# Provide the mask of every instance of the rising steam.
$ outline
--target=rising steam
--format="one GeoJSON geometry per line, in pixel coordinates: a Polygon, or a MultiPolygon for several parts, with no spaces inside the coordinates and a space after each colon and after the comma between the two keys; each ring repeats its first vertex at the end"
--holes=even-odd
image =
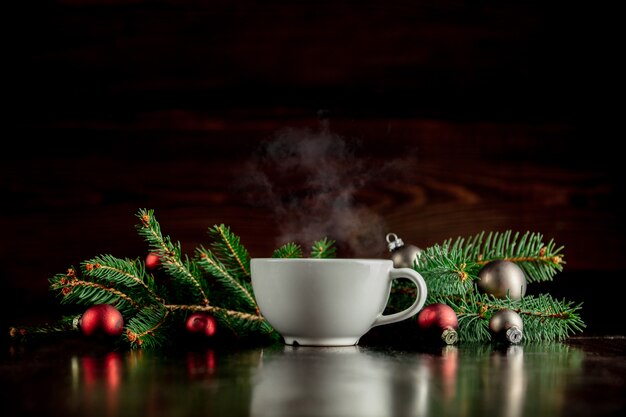
{"type": "Polygon", "coordinates": [[[330,132],[325,127],[319,130],[290,128],[278,132],[271,140],[264,142],[254,154],[247,171],[244,195],[248,196],[251,202],[272,209],[280,226],[278,241],[279,245],[292,241],[307,247],[314,241],[324,237],[335,240],[339,249],[356,257],[378,257],[385,247],[384,237],[386,233],[384,222],[380,215],[355,201],[355,194],[380,174],[380,169],[364,158],[357,157],[355,152],[358,144],[330,132]]]}

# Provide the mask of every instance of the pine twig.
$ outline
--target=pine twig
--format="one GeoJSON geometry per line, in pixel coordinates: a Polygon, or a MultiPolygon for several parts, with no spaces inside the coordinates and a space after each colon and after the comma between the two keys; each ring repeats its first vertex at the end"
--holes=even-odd
{"type": "Polygon", "coordinates": [[[159,224],[155,219],[153,210],[141,209],[137,216],[141,221],[137,226],[139,234],[144,237],[149,244],[153,252],[157,253],[161,259],[161,264],[170,274],[174,278],[185,284],[190,285],[194,292],[198,295],[200,300],[204,304],[208,306],[209,302],[204,283],[197,268],[189,259],[182,260],[181,253],[180,243],[173,244],[169,236],[163,236],[159,224]]]}
{"type": "Polygon", "coordinates": [[[54,323],[47,323],[37,326],[9,327],[9,337],[13,340],[28,341],[38,339],[60,338],[65,337],[69,334],[76,333],[78,332],[78,316],[65,316],[54,323]]]}
{"type": "Polygon", "coordinates": [[[313,243],[311,250],[310,258],[334,258],[336,254],[335,241],[325,237],[313,243]]]}
{"type": "Polygon", "coordinates": [[[302,247],[294,242],[289,242],[274,250],[271,258],[301,258],[303,255],[302,247]]]}
{"type": "Polygon", "coordinates": [[[208,232],[213,241],[211,247],[213,251],[222,261],[232,275],[239,279],[249,279],[250,275],[250,256],[246,248],[241,244],[240,239],[237,235],[233,234],[228,226],[222,224],[213,226],[208,232]]]}
{"type": "Polygon", "coordinates": [[[250,285],[234,276],[224,263],[221,262],[213,252],[202,247],[197,248],[198,265],[218,280],[226,290],[231,292],[235,296],[234,300],[241,300],[245,306],[252,309],[258,315],[260,315],[260,311],[252,293],[250,285]]]}

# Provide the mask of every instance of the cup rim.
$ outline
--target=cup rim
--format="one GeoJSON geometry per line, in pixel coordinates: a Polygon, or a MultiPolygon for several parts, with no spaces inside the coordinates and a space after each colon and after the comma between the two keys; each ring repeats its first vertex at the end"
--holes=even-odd
{"type": "Polygon", "coordinates": [[[354,262],[381,263],[379,262],[388,263],[393,263],[392,259],[378,258],[277,258],[259,257],[257,258],[251,258],[251,261],[276,262],[276,263],[295,262],[327,262],[331,263],[336,262],[354,262]]]}

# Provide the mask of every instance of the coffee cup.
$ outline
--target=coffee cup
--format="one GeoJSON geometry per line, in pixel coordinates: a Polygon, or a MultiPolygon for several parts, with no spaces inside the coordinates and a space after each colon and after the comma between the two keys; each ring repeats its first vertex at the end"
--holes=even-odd
{"type": "Polygon", "coordinates": [[[373,327],[394,323],[411,317],[421,310],[426,300],[427,288],[423,278],[418,272],[409,268],[394,268],[391,260],[379,259],[333,258],[329,259],[307,258],[252,258],[251,263],[251,278],[254,294],[261,313],[272,327],[282,336],[285,344],[311,346],[346,346],[358,344],[360,338],[373,327]],[[416,297],[411,306],[402,311],[391,314],[383,314],[388,302],[393,279],[408,279],[416,285],[416,297]]]}

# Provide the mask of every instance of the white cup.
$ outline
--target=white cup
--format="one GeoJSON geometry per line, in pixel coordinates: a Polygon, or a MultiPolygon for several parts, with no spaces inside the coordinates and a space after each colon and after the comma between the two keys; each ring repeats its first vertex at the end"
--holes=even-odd
{"type": "Polygon", "coordinates": [[[305,258],[252,258],[251,263],[251,277],[254,293],[261,313],[275,330],[280,333],[286,345],[331,346],[343,346],[356,345],[361,337],[373,327],[397,322],[411,317],[421,310],[426,300],[427,292],[426,285],[421,275],[411,268],[394,268],[391,259],[359,259],[339,258],[327,259],[305,258]],[[390,295],[392,280],[401,278],[409,279],[417,286],[416,299],[410,307],[398,313],[382,315],[390,295]]]}

